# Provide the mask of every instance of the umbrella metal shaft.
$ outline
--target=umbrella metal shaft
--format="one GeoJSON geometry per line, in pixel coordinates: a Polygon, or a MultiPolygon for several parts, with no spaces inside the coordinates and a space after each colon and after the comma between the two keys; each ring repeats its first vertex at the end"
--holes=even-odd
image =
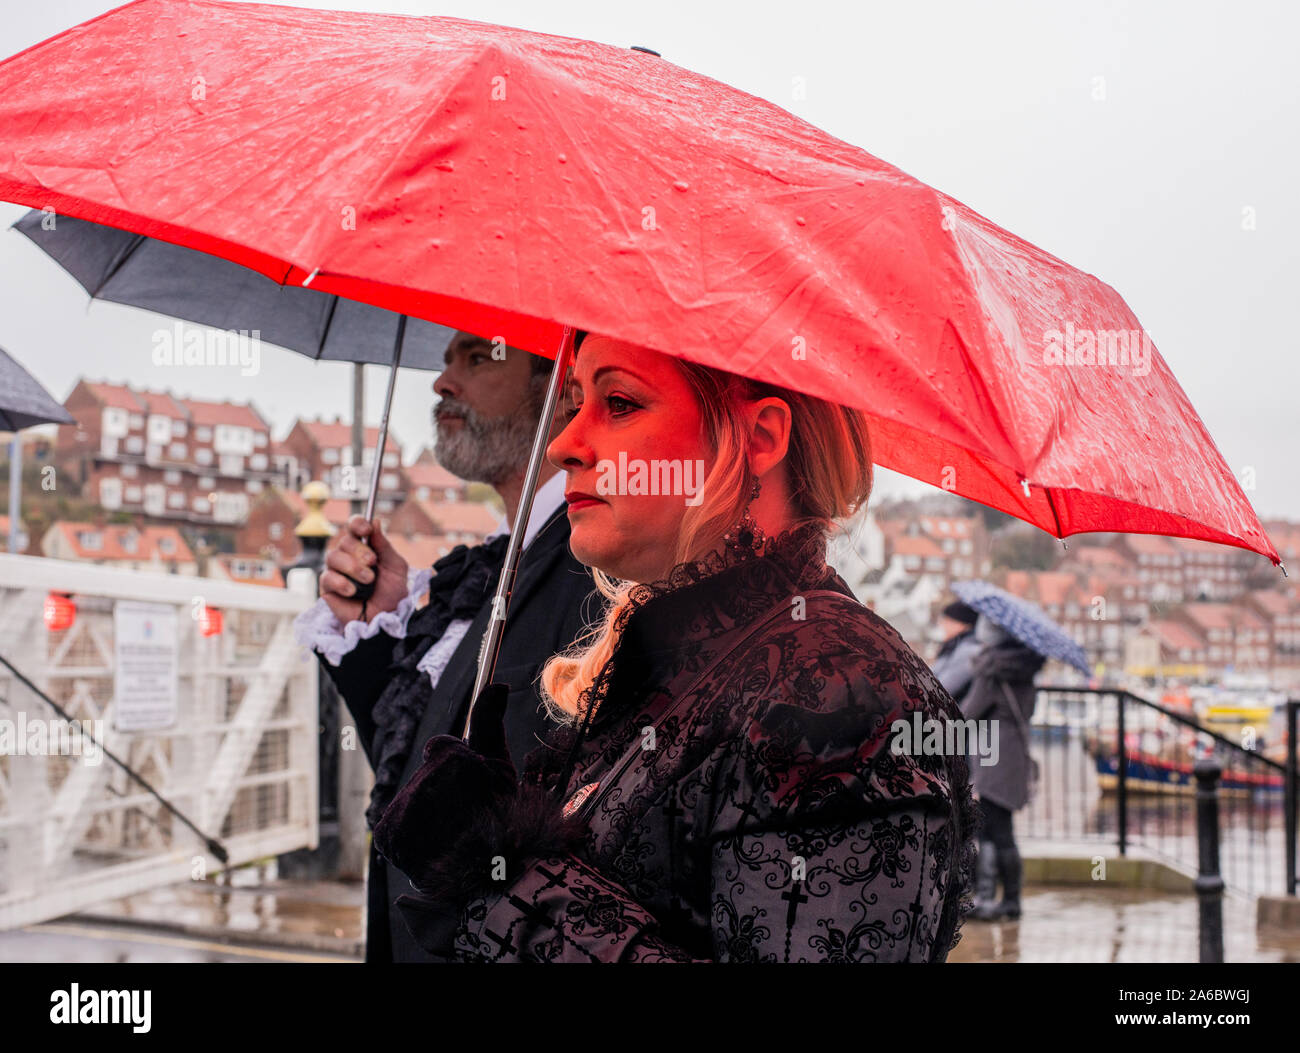
{"type": "Polygon", "coordinates": [[[531,513],[534,495],[552,424],[572,356],[574,327],[565,326],[550,377],[545,399],[530,453],[518,509],[510,533],[503,566],[492,603],[492,610],[479,652],[478,669],[462,736],[468,742],[475,705],[484,688],[491,682],[502,639],[506,615],[523,546],[523,538],[531,513]]]}
{"type": "Polygon", "coordinates": [[[393,362],[391,367],[378,437],[378,447],[375,454],[364,518],[372,523],[382,469],[397,374],[400,363],[407,317],[405,314],[399,316],[393,362]]]}

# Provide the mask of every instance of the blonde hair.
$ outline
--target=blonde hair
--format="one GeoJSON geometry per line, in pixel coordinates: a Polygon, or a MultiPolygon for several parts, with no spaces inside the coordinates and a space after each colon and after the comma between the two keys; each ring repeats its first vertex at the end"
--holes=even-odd
{"type": "MultiPolygon", "coordinates": [[[[872,459],[865,415],[860,411],[749,378],[674,358],[674,362],[690,386],[701,410],[705,439],[713,455],[713,464],[703,484],[701,503],[687,507],[675,545],[674,564],[697,560],[716,547],[724,534],[742,517],[750,496],[753,478],[747,457],[748,435],[746,404],[772,396],[784,400],[792,412],[789,442],[784,462],[789,482],[793,529],[815,523],[826,533],[836,520],[850,515],[867,502],[872,488],[872,459]]],[[[541,673],[542,696],[552,717],[562,723],[574,723],[585,712],[584,696],[615,650],[619,636],[618,622],[637,583],[618,581],[596,568],[593,573],[599,591],[610,601],[602,619],[592,627],[569,650],[548,660],[541,673]]]]}

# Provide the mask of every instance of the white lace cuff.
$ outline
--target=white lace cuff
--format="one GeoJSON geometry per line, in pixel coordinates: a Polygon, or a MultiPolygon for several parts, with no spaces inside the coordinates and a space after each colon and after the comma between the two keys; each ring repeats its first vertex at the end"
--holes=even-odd
{"type": "Polygon", "coordinates": [[[381,612],[367,623],[356,619],[342,626],[322,597],[295,619],[294,627],[295,639],[304,648],[317,651],[333,666],[337,667],[344,656],[356,648],[361,640],[372,638],[382,631],[395,639],[405,638],[407,624],[419,599],[427,590],[433,572],[427,568],[415,572],[409,580],[408,594],[394,611],[381,612]]]}

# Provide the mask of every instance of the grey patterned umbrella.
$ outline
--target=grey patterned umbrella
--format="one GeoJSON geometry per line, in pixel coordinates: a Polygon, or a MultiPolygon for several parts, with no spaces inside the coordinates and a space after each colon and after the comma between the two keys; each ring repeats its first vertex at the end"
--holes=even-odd
{"type": "Polygon", "coordinates": [[[972,580],[953,583],[952,589],[958,598],[1018,639],[1022,643],[1044,657],[1053,658],[1071,665],[1086,675],[1092,672],[1085,650],[1038,607],[986,581],[972,580]]]}
{"type": "Polygon", "coordinates": [[[4,350],[0,348],[0,430],[13,432],[44,423],[75,423],[74,418],[17,362],[4,350]]]}

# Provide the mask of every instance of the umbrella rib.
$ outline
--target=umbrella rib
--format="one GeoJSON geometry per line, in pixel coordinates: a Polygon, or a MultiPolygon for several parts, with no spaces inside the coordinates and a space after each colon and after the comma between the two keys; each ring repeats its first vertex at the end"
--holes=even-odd
{"type": "Polygon", "coordinates": [[[147,239],[145,235],[135,234],[131,243],[114,263],[91,294],[92,298],[101,298],[102,291],[127,261],[147,239]]]}
{"type": "Polygon", "coordinates": [[[315,358],[321,361],[333,318],[339,302],[339,297],[335,294],[331,299],[324,327],[315,358]]]}
{"type": "Polygon", "coordinates": [[[1056,526],[1056,537],[1063,540],[1064,536],[1062,532],[1061,524],[1053,498],[1051,488],[1045,486],[1043,489],[1056,526]]]}

